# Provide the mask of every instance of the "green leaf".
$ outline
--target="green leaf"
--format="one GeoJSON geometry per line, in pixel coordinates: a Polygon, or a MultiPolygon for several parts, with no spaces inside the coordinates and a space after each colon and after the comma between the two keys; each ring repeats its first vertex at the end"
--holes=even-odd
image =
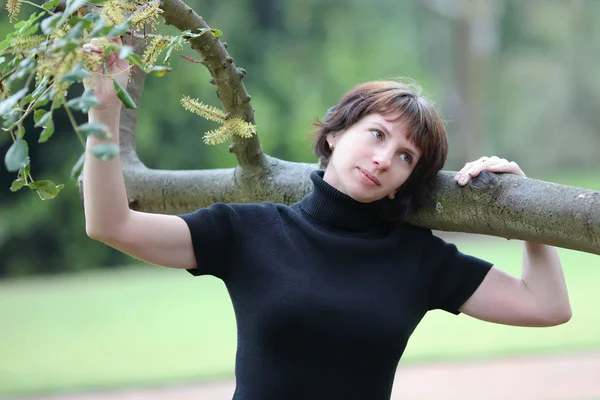
{"type": "Polygon", "coordinates": [[[18,175],[19,179],[20,179],[27,180],[25,179],[29,176],[30,170],[30,166],[28,163],[27,165],[19,170],[19,174],[18,175]]]}
{"type": "Polygon", "coordinates": [[[10,191],[13,192],[19,191],[24,185],[25,187],[26,181],[23,179],[19,178],[12,182],[12,184],[10,188],[10,191]]]}
{"type": "MultiPolygon", "coordinates": [[[[67,38],[74,39],[80,39],[82,38],[85,27],[83,22],[80,22],[70,29],[66,36],[67,38]]],[[[87,21],[90,22],[91,25],[91,21],[87,21]]]]}
{"type": "MultiPolygon", "coordinates": [[[[51,109],[53,110],[61,107],[64,103],[65,99],[63,96],[58,97],[54,97],[53,95],[52,100],[51,109]]],[[[56,94],[55,92],[54,95],[56,94]]]]}
{"type": "Polygon", "coordinates": [[[40,97],[36,102],[36,107],[42,107],[48,104],[51,94],[52,93],[48,92],[40,97]]]}
{"type": "Polygon", "coordinates": [[[83,169],[85,157],[85,152],[83,152],[77,161],[72,168],[70,176],[71,176],[71,179],[76,179],[81,173],[83,169]]]}
{"type": "Polygon", "coordinates": [[[21,108],[25,108],[24,106],[31,102],[33,99],[33,94],[27,94],[18,104],[20,109],[21,108]]]}
{"type": "Polygon", "coordinates": [[[26,141],[22,139],[17,139],[12,145],[7,152],[5,156],[5,166],[9,172],[15,172],[29,164],[28,150],[28,146],[26,141]]]}
{"type": "Polygon", "coordinates": [[[39,138],[38,143],[45,143],[53,134],[55,130],[53,120],[50,119],[48,124],[46,125],[41,133],[39,138]]]}
{"type": "Polygon", "coordinates": [[[130,54],[134,54],[134,50],[132,46],[127,45],[123,45],[119,53],[119,59],[126,59],[130,54]]]}
{"type": "Polygon", "coordinates": [[[161,77],[165,75],[167,72],[171,72],[172,70],[172,68],[165,66],[154,66],[148,71],[154,75],[161,77]]]}
{"type": "Polygon", "coordinates": [[[143,69],[144,68],[144,64],[141,58],[138,54],[134,53],[130,53],[126,58],[127,61],[134,65],[138,66],[138,67],[143,69]]]}
{"type": "Polygon", "coordinates": [[[211,31],[214,37],[219,37],[223,35],[223,32],[221,30],[215,29],[211,29],[211,31]]]}
{"type": "Polygon", "coordinates": [[[22,98],[27,94],[28,90],[27,88],[23,88],[16,93],[9,97],[4,100],[5,101],[0,102],[0,117],[2,117],[10,111],[17,105],[21,98],[22,98]]]}
{"type": "Polygon", "coordinates": [[[0,42],[0,51],[2,51],[6,49],[10,44],[12,40],[13,36],[12,35],[8,35],[6,39],[0,42]]]}
{"type": "Polygon", "coordinates": [[[91,76],[91,73],[83,68],[82,69],[81,63],[77,63],[79,64],[76,64],[72,71],[68,73],[63,75],[61,79],[61,82],[70,82],[81,81],[85,78],[91,76]]]}
{"type": "Polygon", "coordinates": [[[75,12],[85,4],[87,0],[67,0],[66,5],[65,14],[69,15],[75,12]]]}
{"type": "Polygon", "coordinates": [[[107,161],[111,159],[119,153],[119,146],[113,143],[109,143],[107,144],[97,144],[92,147],[91,151],[94,156],[102,161],[107,161]]]}
{"type": "Polygon", "coordinates": [[[2,117],[6,120],[3,124],[3,128],[9,128],[14,124],[22,117],[23,113],[21,110],[17,109],[13,109],[13,110],[7,113],[2,117]]]}
{"type": "Polygon", "coordinates": [[[107,36],[107,38],[109,38],[121,36],[125,34],[131,28],[131,24],[130,21],[127,21],[123,23],[113,27],[109,32],[107,36]]]}
{"type": "Polygon", "coordinates": [[[49,80],[49,76],[44,76],[42,80],[38,85],[32,94],[33,99],[37,99],[47,88],[47,84],[49,80]]]}
{"type": "Polygon", "coordinates": [[[31,182],[27,186],[31,189],[36,191],[42,200],[52,199],[56,197],[60,191],[64,188],[64,184],[56,185],[52,181],[46,180],[31,182]]]}
{"type": "Polygon", "coordinates": [[[104,52],[104,56],[107,57],[112,53],[117,51],[118,49],[119,51],[119,47],[116,43],[112,42],[111,42],[105,47],[104,52]]]}
{"type": "Polygon", "coordinates": [[[29,56],[19,62],[16,73],[10,76],[7,81],[9,83],[13,82],[16,80],[21,79],[31,73],[36,66],[36,63],[31,56],[29,56]]]}
{"type": "Polygon", "coordinates": [[[42,5],[42,7],[46,10],[51,10],[55,8],[59,4],[60,0],[50,0],[42,5]]]}
{"type": "Polygon", "coordinates": [[[50,34],[57,26],[61,25],[66,21],[66,17],[60,12],[53,15],[42,20],[41,25],[42,32],[45,34],[50,34]]]}
{"type": "Polygon", "coordinates": [[[86,123],[79,126],[79,130],[86,135],[93,135],[101,139],[109,139],[112,135],[108,127],[101,123],[96,122],[94,123],[86,123]]]}
{"type": "Polygon", "coordinates": [[[186,30],[182,32],[181,33],[181,37],[185,38],[186,39],[197,38],[203,35],[208,29],[206,28],[199,28],[196,30],[200,32],[199,33],[195,33],[190,30],[186,30]]]}
{"type": "Polygon", "coordinates": [[[95,96],[93,91],[91,88],[87,88],[84,92],[81,97],[71,99],[67,102],[67,106],[76,110],[82,111],[82,112],[86,113],[92,108],[100,104],[100,100],[95,96]]]}
{"type": "Polygon", "coordinates": [[[172,52],[177,45],[182,45],[183,43],[183,38],[179,36],[175,36],[177,37],[172,38],[166,49],[165,58],[162,63],[166,63],[170,61],[171,55],[172,52]]]}
{"type": "Polygon", "coordinates": [[[117,93],[118,98],[122,101],[126,108],[132,109],[136,109],[137,107],[135,103],[131,97],[126,90],[126,89],[121,86],[117,81],[113,79],[113,85],[117,93]]]}
{"type": "Polygon", "coordinates": [[[94,28],[91,30],[87,36],[93,38],[93,37],[97,37],[102,30],[103,30],[105,23],[105,19],[101,18],[99,18],[96,22],[94,28]]]}
{"type": "Polygon", "coordinates": [[[17,131],[15,134],[18,139],[22,139],[23,138],[25,134],[25,130],[22,124],[19,124],[17,127],[17,131]]]}
{"type": "Polygon", "coordinates": [[[87,19],[88,15],[92,15],[94,14],[86,14],[86,16],[82,18],[76,15],[71,17],[68,22],[70,26],[74,27],[80,24],[82,24],[83,28],[85,29],[89,29],[94,23],[94,21],[89,18],[88,17],[87,19]]]}
{"type": "Polygon", "coordinates": [[[43,143],[47,141],[54,133],[55,129],[52,117],[52,112],[48,112],[45,110],[35,110],[34,117],[35,127],[42,127],[44,128],[40,134],[40,139],[39,137],[38,143],[43,143]]]}
{"type": "Polygon", "coordinates": [[[62,50],[65,54],[69,54],[76,50],[76,49],[80,47],[80,44],[72,41],[67,43],[63,46],[62,50]]]}
{"type": "Polygon", "coordinates": [[[36,27],[37,31],[36,21],[46,14],[44,11],[37,13],[33,13],[27,21],[20,21],[19,23],[15,24],[15,28],[19,29],[17,33],[18,36],[29,36],[36,31],[32,32],[32,27],[36,27]]]}
{"type": "Polygon", "coordinates": [[[48,111],[43,109],[39,109],[34,112],[34,126],[37,127],[43,127],[47,125],[48,121],[52,119],[52,113],[50,112],[46,112],[48,111]]]}
{"type": "Polygon", "coordinates": [[[88,0],[89,3],[94,4],[96,5],[105,3],[106,2],[111,1],[109,0],[88,0]]]}

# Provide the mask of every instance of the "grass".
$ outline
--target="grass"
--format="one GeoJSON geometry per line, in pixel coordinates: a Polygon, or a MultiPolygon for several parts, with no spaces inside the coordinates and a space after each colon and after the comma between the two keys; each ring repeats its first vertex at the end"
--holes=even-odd
{"type": "MultiPolygon", "coordinates": [[[[98,388],[161,384],[232,376],[236,342],[235,324],[232,307],[223,284],[215,278],[193,278],[185,272],[150,266],[140,266],[114,270],[103,270],[58,277],[37,277],[0,282],[0,395],[84,390],[98,388]]],[[[503,326],[482,322],[462,315],[458,317],[439,311],[429,313],[411,337],[402,363],[442,360],[476,359],[526,354],[600,350],[600,321],[598,288],[600,284],[600,256],[560,249],[571,298],[574,315],[568,324],[551,328],[527,328],[503,326]]],[[[462,251],[488,260],[515,275],[520,273],[521,242],[493,238],[455,241],[462,251]]],[[[552,181],[599,190],[600,182],[579,174],[567,174],[552,181]]]]}
{"type": "MultiPolygon", "coordinates": [[[[213,278],[193,278],[185,272],[149,266],[107,271],[96,271],[61,277],[20,279],[0,283],[0,320],[2,324],[0,347],[0,394],[32,393],[154,384],[232,376],[236,341],[233,311],[223,283],[213,278]]],[[[428,314],[411,338],[403,362],[484,358],[511,355],[600,349],[600,315],[597,311],[597,288],[600,284],[600,256],[565,250],[560,250],[571,294],[574,316],[567,325],[546,329],[510,327],[481,322],[465,316],[458,317],[439,311],[428,314]]],[[[493,239],[483,241],[458,243],[462,251],[488,259],[515,275],[519,273],[521,243],[493,239]]]]}

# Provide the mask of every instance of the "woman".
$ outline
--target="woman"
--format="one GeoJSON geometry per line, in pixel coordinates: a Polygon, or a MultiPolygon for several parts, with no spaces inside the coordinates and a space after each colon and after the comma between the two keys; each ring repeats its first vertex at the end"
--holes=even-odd
{"type": "MultiPolygon", "coordinates": [[[[551,326],[569,321],[571,312],[561,264],[553,247],[525,242],[522,277],[518,280],[487,262],[458,252],[456,247],[432,235],[431,231],[404,223],[405,217],[429,199],[433,178],[446,161],[447,147],[445,127],[431,104],[404,85],[395,81],[368,82],[353,89],[317,125],[315,150],[323,169],[310,174],[315,189],[295,205],[263,204],[217,204],[180,216],[150,214],[129,210],[118,157],[105,163],[86,155],[84,171],[85,226],[89,236],[149,263],[188,270],[193,275],[214,275],[224,281],[232,299],[238,327],[235,399],[389,399],[395,370],[411,333],[428,310],[440,309],[502,324],[530,326],[551,326]]],[[[93,85],[102,103],[89,111],[89,122],[101,122],[109,126],[117,143],[121,104],[108,79],[97,75],[85,84],[93,85]]],[[[455,176],[461,187],[483,170],[524,175],[516,163],[493,157],[470,162],[455,176]]],[[[127,68],[127,63],[111,55],[107,61],[109,74],[117,74],[127,68]]],[[[100,142],[96,137],[88,137],[88,147],[100,142]]],[[[125,72],[116,77],[126,85],[125,72]]]]}

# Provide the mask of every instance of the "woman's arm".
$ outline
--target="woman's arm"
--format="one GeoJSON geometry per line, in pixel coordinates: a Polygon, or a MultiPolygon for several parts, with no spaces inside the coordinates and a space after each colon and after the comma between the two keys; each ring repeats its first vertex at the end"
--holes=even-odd
{"type": "MultiPolygon", "coordinates": [[[[560,260],[554,247],[525,241],[523,251],[523,261],[521,279],[514,277],[495,267],[491,269],[479,287],[460,309],[463,313],[482,320],[504,324],[526,326],[549,326],[561,324],[570,320],[572,313],[566,284],[560,260]]],[[[463,187],[472,177],[476,176],[483,170],[499,173],[511,173],[526,176],[517,164],[497,157],[485,158],[466,164],[454,179],[463,187]]]]}
{"type": "MultiPolygon", "coordinates": [[[[119,144],[119,132],[121,105],[110,77],[101,76],[104,72],[101,68],[90,78],[84,82],[87,87],[92,87],[101,104],[89,110],[88,117],[90,123],[97,122],[106,125],[111,133],[112,137],[104,140],[91,135],[87,138],[85,159],[83,172],[84,180],[83,190],[86,231],[89,237],[103,242],[136,258],[158,265],[179,268],[195,268],[197,264],[189,228],[182,218],[175,216],[144,213],[134,211],[129,208],[119,155],[108,161],[101,161],[92,155],[90,150],[95,144],[119,144]]],[[[127,84],[130,64],[125,60],[120,60],[114,52],[108,56],[106,64],[107,72],[115,78],[124,88],[127,84]]],[[[100,52],[93,42],[83,47],[86,51],[100,52]]]]}

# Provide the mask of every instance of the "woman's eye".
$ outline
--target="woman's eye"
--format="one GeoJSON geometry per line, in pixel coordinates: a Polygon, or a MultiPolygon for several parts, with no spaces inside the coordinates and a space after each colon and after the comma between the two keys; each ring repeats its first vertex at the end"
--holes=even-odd
{"type": "Polygon", "coordinates": [[[412,162],[412,158],[409,154],[405,153],[401,153],[400,155],[401,159],[410,164],[412,162]]]}
{"type": "Polygon", "coordinates": [[[374,129],[370,131],[373,135],[374,137],[378,139],[382,139],[383,137],[383,133],[381,131],[374,129]]]}

